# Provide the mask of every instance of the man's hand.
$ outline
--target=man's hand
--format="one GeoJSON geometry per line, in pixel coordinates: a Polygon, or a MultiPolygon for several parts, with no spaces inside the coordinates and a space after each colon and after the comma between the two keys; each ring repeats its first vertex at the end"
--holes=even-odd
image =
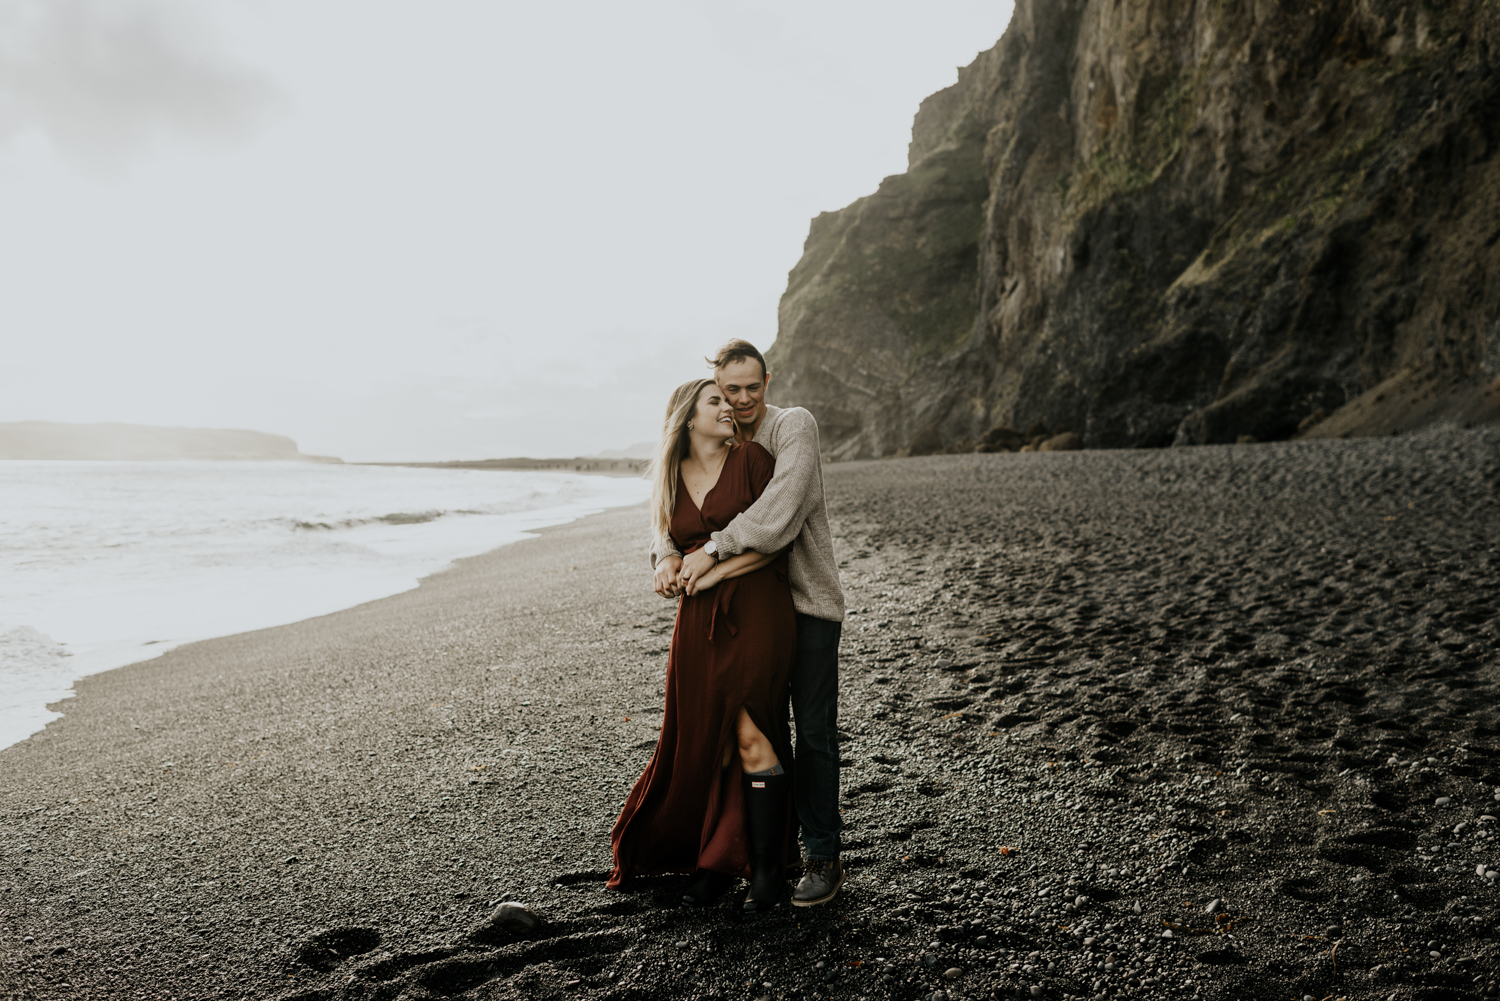
{"type": "Polygon", "coordinates": [[[700,549],[686,556],[682,563],[678,578],[680,584],[687,589],[689,594],[697,593],[694,582],[700,577],[708,573],[717,566],[717,562],[713,556],[700,549]]]}
{"type": "Polygon", "coordinates": [[[679,578],[683,563],[682,559],[675,555],[669,555],[658,560],[654,575],[654,589],[656,593],[665,598],[675,598],[681,594],[682,590],[679,578]]]}

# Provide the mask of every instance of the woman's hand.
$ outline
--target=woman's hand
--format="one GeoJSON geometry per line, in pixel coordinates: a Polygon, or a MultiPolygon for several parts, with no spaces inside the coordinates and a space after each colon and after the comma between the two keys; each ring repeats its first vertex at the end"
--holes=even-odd
{"type": "Polygon", "coordinates": [[[723,573],[721,565],[716,565],[712,569],[693,578],[686,583],[685,590],[688,595],[694,595],[712,588],[723,579],[723,573]]]}
{"type": "Polygon", "coordinates": [[[715,557],[705,552],[700,548],[686,555],[680,562],[679,583],[687,587],[698,577],[709,572],[717,566],[718,562],[715,557]]]}
{"type": "Polygon", "coordinates": [[[656,565],[653,584],[655,592],[664,598],[676,598],[683,592],[678,580],[682,564],[681,557],[671,555],[659,559],[656,565]]]}

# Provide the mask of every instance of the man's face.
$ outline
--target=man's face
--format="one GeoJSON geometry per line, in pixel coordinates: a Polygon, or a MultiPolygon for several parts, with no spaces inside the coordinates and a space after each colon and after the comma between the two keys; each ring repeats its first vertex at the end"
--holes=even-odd
{"type": "Polygon", "coordinates": [[[730,362],[715,371],[716,381],[733,408],[735,420],[743,425],[755,425],[765,413],[764,398],[769,379],[755,359],[740,359],[730,362]]]}

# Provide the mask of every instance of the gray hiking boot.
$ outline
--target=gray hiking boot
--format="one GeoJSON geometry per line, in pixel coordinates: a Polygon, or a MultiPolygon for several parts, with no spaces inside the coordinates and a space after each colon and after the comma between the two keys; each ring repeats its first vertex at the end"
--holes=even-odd
{"type": "Polygon", "coordinates": [[[792,905],[800,907],[816,906],[826,903],[836,895],[844,880],[845,874],[840,860],[807,859],[804,863],[805,872],[792,894],[792,905]]]}

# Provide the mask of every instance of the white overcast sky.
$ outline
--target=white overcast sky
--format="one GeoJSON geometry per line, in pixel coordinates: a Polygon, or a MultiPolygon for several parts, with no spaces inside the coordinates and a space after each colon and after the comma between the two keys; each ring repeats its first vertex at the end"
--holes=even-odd
{"type": "Polygon", "coordinates": [[[491,0],[0,0],[0,419],[251,428],[292,435],[306,452],[383,460],[586,454],[653,438],[670,388],[705,371],[699,358],[731,335],[768,347],[776,333],[776,304],[816,212],[840,208],[904,168],[911,119],[922,97],[954,82],[956,68],[995,43],[1010,19],[1010,2],[857,0],[528,2],[491,0]]]}

